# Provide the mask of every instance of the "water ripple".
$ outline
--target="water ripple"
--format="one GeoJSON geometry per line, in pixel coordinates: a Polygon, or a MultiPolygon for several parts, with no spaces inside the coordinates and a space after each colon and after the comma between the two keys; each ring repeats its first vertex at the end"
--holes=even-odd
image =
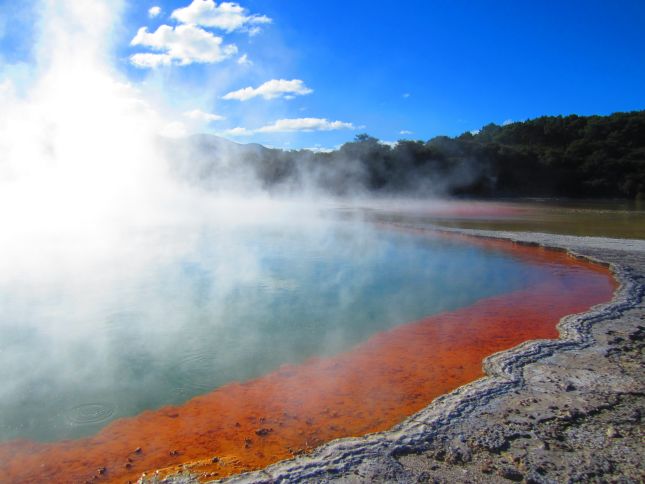
{"type": "Polygon", "coordinates": [[[66,420],[73,425],[87,425],[105,422],[111,418],[115,411],[115,406],[108,403],[88,403],[84,404],[78,405],[66,411],[66,420]]]}
{"type": "Polygon", "coordinates": [[[222,370],[227,370],[223,367],[220,355],[212,353],[197,353],[186,356],[180,360],[177,366],[181,383],[181,390],[212,390],[220,384],[222,370]]]}

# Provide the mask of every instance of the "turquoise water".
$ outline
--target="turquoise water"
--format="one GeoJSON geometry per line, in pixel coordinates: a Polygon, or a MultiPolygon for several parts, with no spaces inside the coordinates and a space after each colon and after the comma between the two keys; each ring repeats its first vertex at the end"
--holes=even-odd
{"type": "Polygon", "coordinates": [[[0,277],[0,440],[19,438],[54,440],[91,435],[112,420],[168,404],[177,404],[229,382],[257,377],[285,363],[298,363],[310,357],[338,353],[384,329],[429,315],[469,305],[478,299],[521,288],[542,277],[544,269],[504,254],[452,241],[411,236],[347,222],[316,227],[283,226],[203,227],[189,231],[169,228],[138,234],[121,252],[103,252],[73,265],[62,263],[0,277]]]}

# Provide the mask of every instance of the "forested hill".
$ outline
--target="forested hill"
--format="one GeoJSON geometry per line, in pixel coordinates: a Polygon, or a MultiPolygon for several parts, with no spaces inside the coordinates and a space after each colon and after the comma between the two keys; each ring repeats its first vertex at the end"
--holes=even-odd
{"type": "MultiPolygon", "coordinates": [[[[645,197],[645,110],[627,113],[616,113],[609,116],[573,116],[542,117],[524,122],[513,123],[505,126],[490,124],[481,129],[477,135],[466,133],[448,143],[454,143],[462,153],[470,152],[486,166],[493,178],[493,184],[483,187],[486,193],[508,195],[591,197],[617,197],[626,198],[645,197]]],[[[441,143],[437,137],[429,143],[441,143]]]]}
{"type": "MultiPolygon", "coordinates": [[[[404,195],[442,195],[484,197],[538,197],[645,198],[645,110],[606,116],[569,116],[545,117],[501,126],[489,123],[476,133],[468,132],[454,138],[440,136],[427,141],[401,140],[393,147],[367,135],[359,135],[352,141],[329,153],[315,153],[307,150],[287,151],[265,148],[258,145],[237,145],[235,166],[260,180],[263,187],[274,190],[297,190],[304,187],[341,195],[358,192],[404,195]]],[[[212,184],[218,165],[230,166],[230,160],[218,159],[221,150],[210,151],[208,139],[215,137],[201,137],[194,139],[202,148],[187,161],[194,168],[197,159],[197,170],[191,170],[193,181],[212,184]]]]}

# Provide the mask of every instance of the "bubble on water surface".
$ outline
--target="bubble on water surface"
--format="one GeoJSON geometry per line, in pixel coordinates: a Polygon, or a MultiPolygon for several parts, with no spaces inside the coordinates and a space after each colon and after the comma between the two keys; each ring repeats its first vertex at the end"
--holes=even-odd
{"type": "Polygon", "coordinates": [[[73,425],[88,425],[101,423],[110,419],[115,412],[115,405],[108,403],[86,403],[73,407],[66,412],[66,418],[69,423],[73,425]]]}
{"type": "Polygon", "coordinates": [[[222,363],[222,358],[218,354],[212,353],[197,353],[183,357],[179,362],[177,366],[181,383],[180,389],[184,392],[191,390],[211,390],[221,384],[221,371],[227,369],[222,363]]]}

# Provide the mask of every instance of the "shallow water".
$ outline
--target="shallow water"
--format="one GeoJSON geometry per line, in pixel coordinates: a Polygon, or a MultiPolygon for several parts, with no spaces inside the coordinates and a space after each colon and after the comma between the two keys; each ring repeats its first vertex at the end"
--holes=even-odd
{"type": "Polygon", "coordinates": [[[367,206],[381,219],[412,221],[416,223],[432,223],[440,226],[473,229],[508,231],[523,231],[582,236],[640,239],[645,239],[645,201],[612,201],[558,200],[544,199],[539,200],[487,201],[473,201],[428,203],[424,202],[415,203],[403,202],[394,211],[377,203],[373,207],[367,206]]]}
{"type": "Polygon", "coordinates": [[[49,441],[92,435],[113,420],[170,404],[179,404],[233,381],[244,381],[266,373],[286,363],[299,363],[310,357],[336,354],[392,326],[468,305],[480,299],[527,287],[545,277],[548,268],[529,264],[509,254],[488,251],[469,244],[378,230],[355,223],[333,223],[306,228],[290,226],[201,227],[177,236],[173,229],[155,230],[133,237],[125,253],[106,253],[73,267],[61,264],[4,275],[0,282],[0,382],[0,442],[18,438],[49,441]]]}

